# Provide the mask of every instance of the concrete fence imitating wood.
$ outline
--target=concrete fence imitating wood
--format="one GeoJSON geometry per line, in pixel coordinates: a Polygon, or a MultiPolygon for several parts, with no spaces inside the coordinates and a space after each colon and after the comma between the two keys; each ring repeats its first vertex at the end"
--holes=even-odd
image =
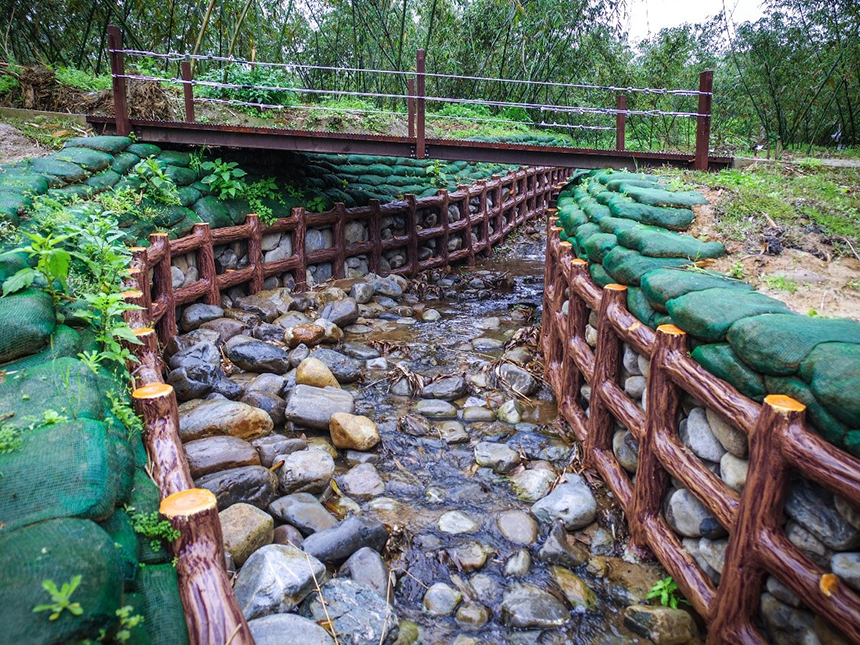
{"type": "Polygon", "coordinates": [[[860,597],[836,576],[816,565],[788,539],[782,524],[791,470],[860,506],[860,461],[822,439],[804,424],[805,406],[786,396],[770,395],[760,405],[743,395],[732,386],[709,373],[690,357],[687,334],[671,324],[652,330],[626,310],[626,286],[611,284],[601,289],[591,279],[586,262],[575,257],[569,242],[562,242],[551,215],[548,226],[541,344],[545,358],[545,376],[557,396],[560,412],[583,444],[587,462],[601,474],[627,515],[633,544],[656,555],[695,609],[709,623],[707,645],[763,645],[768,642],[755,626],[765,575],[774,575],[813,611],[837,627],[851,643],[860,644],[860,597]],[[750,451],[747,483],[740,495],[716,475],[680,440],[677,420],[685,392],[735,426],[748,438],[750,451]],[[681,543],[661,511],[671,476],[685,486],[730,534],[722,576],[717,586],[681,543]],[[619,386],[623,343],[650,360],[644,411],[619,386]],[[634,483],[613,452],[612,440],[616,420],[638,440],[638,466],[634,483]],[[597,339],[594,351],[585,338],[590,312],[597,313],[597,339]],[[587,414],[580,392],[586,382],[591,391],[587,414]]]}
{"type": "Polygon", "coordinates": [[[404,247],[407,262],[390,273],[408,275],[462,261],[473,262],[478,253],[488,253],[520,224],[545,214],[558,183],[571,174],[564,168],[529,167],[455,190],[419,199],[407,194],[406,200],[384,204],[374,200],[367,206],[348,209],[339,203],[330,211],[312,215],[302,208],[293,209],[291,216],[264,227],[257,215],[249,215],[243,225],[210,230],[209,224],[197,224],[188,236],[171,241],[164,233],[151,234],[149,248],[135,248],[127,279],[126,302],[139,306],[124,315],[142,344],[128,345],[138,360],[129,365],[134,383],[133,402],[146,427],[143,438],[149,456],[150,472],[162,496],[161,510],[182,536],[173,544],[180,588],[191,645],[248,645],[254,642],[234,595],[226,571],[220,525],[213,496],[194,488],[180,439],[177,401],[173,388],[163,382],[163,365],[157,342],[171,339],[177,332],[177,307],[197,301],[221,305],[221,291],[245,284],[250,294],[261,291],[266,277],[292,273],[297,292],[306,289],[306,269],[315,263],[332,262],[334,278],[344,278],[347,258],[367,254],[369,269],[379,273],[383,251],[404,247]],[[216,273],[214,246],[238,241],[247,242],[248,264],[241,269],[216,273]],[[293,255],[270,262],[263,261],[262,236],[285,231],[293,234],[293,255]],[[199,279],[178,289],[173,287],[171,258],[195,252],[199,279]],[[305,236],[308,229],[331,226],[334,246],[306,253],[305,236]],[[383,240],[379,234],[382,216],[404,216],[407,234],[383,240]],[[368,228],[369,240],[346,244],[344,226],[351,221],[362,221],[368,228]],[[417,213],[432,209],[440,214],[438,227],[419,228],[417,213]],[[422,261],[418,257],[419,243],[436,239],[437,254],[422,261]],[[449,237],[462,235],[463,247],[449,252],[449,237]],[[446,214],[451,205],[459,206],[460,219],[450,223],[446,214]],[[477,207],[472,214],[470,204],[477,199],[477,207]]]}

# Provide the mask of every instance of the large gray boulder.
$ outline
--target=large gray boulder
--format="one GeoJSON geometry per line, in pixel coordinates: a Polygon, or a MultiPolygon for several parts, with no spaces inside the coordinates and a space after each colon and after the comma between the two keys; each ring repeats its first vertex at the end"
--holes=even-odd
{"type": "Polygon", "coordinates": [[[351,394],[341,389],[329,387],[321,388],[300,384],[295,387],[287,400],[285,415],[286,419],[298,425],[321,430],[328,430],[332,414],[339,412],[354,413],[354,399],[351,394]]]}

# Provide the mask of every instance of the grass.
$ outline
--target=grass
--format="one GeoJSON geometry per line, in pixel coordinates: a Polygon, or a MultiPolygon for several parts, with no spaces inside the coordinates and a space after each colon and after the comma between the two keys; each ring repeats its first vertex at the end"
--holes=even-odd
{"type": "Polygon", "coordinates": [[[834,256],[856,254],[860,245],[860,169],[826,166],[817,159],[793,164],[763,164],[740,169],[726,169],[717,173],[667,170],[661,172],[670,177],[673,188],[708,188],[723,190],[723,196],[715,208],[717,232],[738,241],[757,239],[766,229],[776,229],[781,239],[789,245],[804,249],[810,242],[811,234],[818,234],[834,256]]]}
{"type": "Polygon", "coordinates": [[[794,294],[798,288],[798,283],[794,279],[783,276],[775,275],[762,275],[761,278],[764,285],[767,287],[794,294]]]}
{"type": "Polygon", "coordinates": [[[60,149],[71,138],[88,134],[88,130],[72,119],[66,119],[53,116],[37,116],[30,119],[22,119],[10,117],[1,118],[0,122],[8,124],[15,128],[32,141],[53,149],[60,149]]]}

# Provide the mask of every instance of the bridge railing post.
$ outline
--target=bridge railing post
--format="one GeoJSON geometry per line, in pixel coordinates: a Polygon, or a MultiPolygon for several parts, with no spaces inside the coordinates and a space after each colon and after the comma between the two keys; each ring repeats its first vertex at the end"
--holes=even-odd
{"type": "Polygon", "coordinates": [[[193,72],[190,61],[183,61],[181,64],[181,75],[183,82],[184,102],[186,121],[190,123],[195,122],[195,117],[193,95],[193,72]]]}
{"type": "Polygon", "coordinates": [[[416,57],[416,74],[417,78],[416,87],[416,148],[416,158],[421,159],[425,158],[425,102],[424,98],[425,94],[425,50],[418,49],[416,57]]]}
{"type": "Polygon", "coordinates": [[[408,79],[407,84],[407,90],[408,96],[407,101],[408,123],[408,136],[410,139],[415,138],[415,79],[408,79]]]}
{"type": "Polygon", "coordinates": [[[122,32],[119,27],[110,24],[108,32],[109,59],[112,77],[112,85],[115,115],[116,135],[126,136],[130,133],[130,129],[125,78],[119,78],[125,74],[123,54],[119,51],[123,49],[123,43],[122,32]]]}
{"type": "Polygon", "coordinates": [[[698,110],[694,169],[706,172],[708,168],[712,105],[713,70],[707,70],[700,73],[699,85],[698,110]]]}
{"type": "Polygon", "coordinates": [[[627,108],[626,103],[626,95],[621,94],[617,96],[616,103],[616,150],[621,151],[625,150],[625,139],[626,117],[625,112],[627,108]]]}

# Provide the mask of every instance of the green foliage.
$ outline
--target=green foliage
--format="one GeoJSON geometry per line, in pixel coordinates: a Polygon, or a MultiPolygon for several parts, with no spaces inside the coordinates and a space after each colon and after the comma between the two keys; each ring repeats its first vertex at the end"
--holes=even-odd
{"type": "Polygon", "coordinates": [[[660,604],[665,607],[677,608],[679,603],[688,604],[688,601],[681,596],[676,582],[669,576],[659,581],[652,586],[646,598],[649,599],[659,599],[660,604]]]}
{"type": "Polygon", "coordinates": [[[110,74],[97,75],[70,67],[58,67],[55,71],[56,78],[61,84],[87,91],[98,91],[110,89],[112,85],[112,80],[110,74]]]}
{"type": "Polygon", "coordinates": [[[796,280],[785,276],[773,275],[762,275],[761,277],[764,285],[771,288],[794,294],[798,288],[798,284],[796,280]]]}
{"type": "Polygon", "coordinates": [[[113,391],[111,391],[106,394],[111,404],[110,409],[111,413],[125,426],[128,431],[130,439],[136,436],[141,436],[143,432],[143,422],[128,402],[126,395],[113,391]]]}
{"type": "Polygon", "coordinates": [[[44,410],[40,426],[48,426],[57,424],[65,422],[70,419],[64,415],[63,415],[52,409],[44,410]]]}
{"type": "Polygon", "coordinates": [[[121,368],[129,361],[133,362],[137,359],[123,343],[141,344],[140,340],[135,336],[132,330],[122,318],[122,313],[139,307],[126,303],[121,293],[113,292],[84,293],[82,299],[91,306],[78,314],[89,322],[94,331],[101,350],[97,357],[90,357],[90,360],[97,360],[100,364],[111,363],[121,368]]]}
{"type": "Polygon", "coordinates": [[[307,201],[306,205],[306,209],[311,212],[315,212],[317,213],[322,212],[326,209],[328,205],[328,201],[326,197],[322,195],[318,195],[307,201]]]}
{"type": "Polygon", "coordinates": [[[282,203],[282,199],[278,190],[276,182],[274,178],[268,177],[246,185],[244,195],[248,200],[252,212],[257,213],[263,223],[270,226],[276,219],[271,208],[263,203],[262,199],[273,199],[282,203]]]}
{"type": "Polygon", "coordinates": [[[225,162],[220,159],[201,163],[202,169],[210,173],[201,180],[221,199],[229,199],[243,196],[247,189],[247,184],[243,178],[248,174],[238,166],[237,162],[225,162]]]}
{"type": "Polygon", "coordinates": [[[146,194],[155,201],[165,205],[179,205],[181,201],[178,195],[177,188],[173,181],[167,176],[158,160],[154,158],[148,158],[140,161],[134,168],[135,174],[144,182],[146,194]]]}
{"type": "Polygon", "coordinates": [[[166,520],[160,520],[158,512],[146,513],[138,512],[133,506],[126,506],[125,510],[128,514],[131,520],[135,532],[151,540],[150,545],[153,551],[158,551],[162,549],[162,540],[169,543],[179,538],[180,534],[177,530],[173,529],[170,523],[166,520]]]}
{"type": "Polygon", "coordinates": [[[16,90],[20,87],[20,83],[16,77],[7,73],[0,73],[0,96],[4,96],[16,90]]]}
{"type": "Polygon", "coordinates": [[[35,268],[27,267],[20,270],[3,283],[3,296],[28,288],[39,278],[44,281],[46,290],[50,293],[56,306],[66,295],[68,275],[72,256],[62,245],[70,236],[42,235],[38,233],[24,232],[25,236],[30,239],[30,243],[9,253],[23,252],[36,260],[35,268]]]}
{"type": "Polygon", "coordinates": [[[71,596],[80,584],[82,577],[81,575],[76,575],[67,583],[63,583],[60,589],[53,580],[44,580],[41,587],[51,596],[51,603],[39,605],[33,608],[33,613],[38,613],[44,611],[52,611],[48,619],[53,621],[58,619],[63,611],[68,611],[75,616],[79,616],[83,614],[83,609],[79,603],[75,602],[71,602],[71,596]]]}
{"type": "Polygon", "coordinates": [[[742,262],[738,261],[733,264],[730,269],[727,273],[728,277],[739,280],[744,280],[745,271],[742,262]]]}
{"type": "Polygon", "coordinates": [[[444,170],[443,163],[439,160],[434,160],[429,163],[425,169],[425,174],[435,186],[442,188],[446,187],[448,184],[448,177],[444,170]]]}
{"type": "MultiPolygon", "coordinates": [[[[130,605],[126,605],[116,611],[116,615],[120,620],[120,628],[113,637],[113,642],[120,643],[126,643],[131,637],[131,630],[143,622],[144,620],[143,616],[136,614],[133,615],[134,608],[130,605]]],[[[103,634],[99,640],[103,640],[106,636],[103,634]]]]}
{"type": "Polygon", "coordinates": [[[207,85],[199,85],[198,89],[201,95],[212,98],[229,99],[245,102],[273,105],[289,106],[294,104],[295,100],[292,92],[280,90],[265,89],[275,87],[289,87],[293,85],[291,78],[286,72],[278,68],[251,66],[236,63],[231,65],[226,70],[214,69],[201,75],[198,80],[244,86],[240,88],[220,88],[207,85]]]}
{"type": "Polygon", "coordinates": [[[10,453],[20,449],[22,445],[22,440],[20,436],[20,429],[8,425],[0,421],[0,454],[10,453]]]}

